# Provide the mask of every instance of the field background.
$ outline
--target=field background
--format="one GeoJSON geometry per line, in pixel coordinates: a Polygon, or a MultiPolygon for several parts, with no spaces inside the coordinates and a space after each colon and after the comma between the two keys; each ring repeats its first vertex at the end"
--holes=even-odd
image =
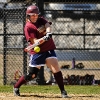
{"type": "Polygon", "coordinates": [[[91,85],[93,86],[79,86],[75,85],[69,86],[71,85],[66,85],[65,88],[67,90],[69,98],[61,98],[61,95],[57,85],[47,85],[49,86],[36,85],[32,86],[34,85],[24,85],[20,88],[21,96],[19,97],[14,96],[12,91],[13,87],[14,86],[7,85],[9,86],[5,86],[1,85],[0,88],[0,100],[52,100],[50,99],[55,100],[64,100],[62,99],[66,100],[64,99],[69,100],[100,100],[100,87],[96,85],[95,86],[91,85]]]}

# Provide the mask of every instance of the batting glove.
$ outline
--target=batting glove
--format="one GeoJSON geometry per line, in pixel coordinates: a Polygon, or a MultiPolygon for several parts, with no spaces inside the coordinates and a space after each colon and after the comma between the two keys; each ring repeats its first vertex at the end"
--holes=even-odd
{"type": "Polygon", "coordinates": [[[42,38],[46,41],[48,41],[51,37],[52,39],[52,33],[49,32],[46,34],[47,35],[42,38]]]}

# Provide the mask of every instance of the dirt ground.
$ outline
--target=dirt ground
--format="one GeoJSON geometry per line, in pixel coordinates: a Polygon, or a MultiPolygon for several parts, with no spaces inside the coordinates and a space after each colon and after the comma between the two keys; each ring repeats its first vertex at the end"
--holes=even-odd
{"type": "Polygon", "coordinates": [[[74,95],[76,94],[70,94],[68,98],[61,98],[61,95],[59,94],[43,94],[43,93],[41,94],[27,93],[24,94],[24,93],[20,95],[22,96],[18,97],[12,95],[14,94],[10,93],[0,93],[0,100],[66,100],[64,99],[69,100],[100,100],[100,95],[83,95],[85,94],[81,95],[83,94],[76,95],[78,94],[74,95]]]}

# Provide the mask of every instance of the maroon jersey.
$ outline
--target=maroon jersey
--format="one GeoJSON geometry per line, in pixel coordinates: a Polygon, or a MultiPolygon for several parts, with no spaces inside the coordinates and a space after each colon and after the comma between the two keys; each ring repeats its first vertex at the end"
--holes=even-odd
{"type": "MultiPolygon", "coordinates": [[[[39,17],[36,23],[28,22],[26,24],[24,28],[25,34],[25,36],[27,40],[30,44],[32,44],[29,40],[30,38],[34,38],[32,39],[37,38],[38,39],[43,37],[44,35],[45,37],[46,31],[45,25],[48,21],[47,22],[44,18],[40,17],[40,19],[39,17]]],[[[40,45],[39,44],[40,50],[40,52],[39,53],[51,50],[54,50],[56,48],[52,38],[47,41],[40,45]]],[[[35,54],[35,51],[34,53],[33,48],[30,52],[31,54],[35,54]]]]}

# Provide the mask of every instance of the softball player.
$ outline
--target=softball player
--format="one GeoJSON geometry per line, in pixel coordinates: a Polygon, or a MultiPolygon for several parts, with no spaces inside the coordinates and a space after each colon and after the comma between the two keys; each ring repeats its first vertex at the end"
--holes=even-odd
{"type": "Polygon", "coordinates": [[[50,24],[52,24],[47,21],[47,20],[42,17],[39,17],[40,12],[39,11],[38,7],[34,5],[32,5],[28,7],[26,11],[26,24],[24,28],[26,38],[29,43],[32,44],[37,43],[35,42],[43,40],[41,41],[43,42],[40,42],[39,46],[40,48],[40,52],[38,53],[34,52],[34,49],[30,50],[30,54],[29,71],[27,75],[25,75],[21,76],[17,83],[14,86],[14,90],[13,88],[14,95],[19,96],[20,96],[20,94],[19,89],[21,85],[35,78],[37,75],[41,66],[44,66],[46,64],[51,70],[58,85],[61,92],[61,96],[64,98],[68,97],[67,96],[67,93],[64,88],[62,73],[60,70],[58,63],[58,61],[54,50],[56,49],[55,45],[53,41],[52,36],[50,24]]]}

